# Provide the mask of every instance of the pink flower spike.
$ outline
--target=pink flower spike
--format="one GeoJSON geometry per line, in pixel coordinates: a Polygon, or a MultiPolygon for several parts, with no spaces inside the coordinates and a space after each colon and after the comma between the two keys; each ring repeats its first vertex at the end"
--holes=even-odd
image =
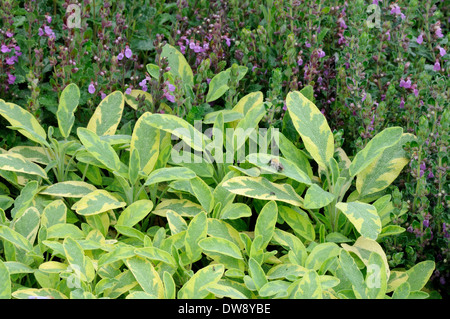
{"type": "Polygon", "coordinates": [[[90,94],[94,94],[95,92],[95,87],[93,83],[94,82],[91,82],[88,88],[88,91],[90,94]]]}
{"type": "Polygon", "coordinates": [[[7,46],[3,44],[1,45],[1,49],[0,51],[3,53],[7,53],[11,51],[11,49],[7,46]]]}
{"type": "Polygon", "coordinates": [[[132,52],[131,49],[127,46],[126,45],[125,54],[125,58],[126,56],[129,60],[132,56],[132,52]]]}
{"type": "Polygon", "coordinates": [[[435,60],[437,61],[435,62],[433,70],[435,71],[439,71],[441,69],[440,66],[439,60],[435,60]]]}
{"type": "Polygon", "coordinates": [[[423,43],[423,34],[422,33],[417,37],[416,41],[419,45],[423,43]]]}

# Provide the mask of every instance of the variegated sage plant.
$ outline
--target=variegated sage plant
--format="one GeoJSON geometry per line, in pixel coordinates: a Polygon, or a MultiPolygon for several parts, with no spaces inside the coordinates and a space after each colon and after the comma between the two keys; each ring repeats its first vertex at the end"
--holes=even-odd
{"type": "MultiPolygon", "coordinates": [[[[204,130],[173,114],[144,113],[137,120],[130,135],[118,134],[125,103],[136,108],[132,96],[114,92],[104,98],[95,110],[86,127],[72,128],[79,94],[75,85],[68,85],[61,95],[57,114],[60,141],[53,138],[56,129],[49,128],[47,133],[33,116],[19,106],[0,100],[0,114],[34,145],[3,150],[0,159],[1,190],[7,193],[0,198],[0,297],[7,298],[279,298],[428,298],[428,293],[423,290],[435,267],[433,261],[424,261],[409,269],[390,269],[383,249],[377,241],[384,236],[394,236],[405,229],[389,224],[393,207],[390,196],[383,193],[407,162],[402,146],[415,138],[398,127],[387,128],[374,137],[363,150],[350,159],[341,148],[335,148],[333,135],[323,115],[306,95],[307,91],[289,93],[286,99],[288,113],[304,147],[299,148],[276,129],[258,130],[258,124],[266,112],[262,92],[254,92],[242,97],[233,108],[207,114],[201,123],[206,126],[204,130]],[[255,152],[252,144],[261,140],[259,150],[255,152]],[[17,186],[7,194],[8,184],[17,186]]],[[[189,78],[190,73],[179,54],[173,53],[169,60],[172,77],[189,78]]],[[[213,81],[210,90],[214,93],[214,83],[222,83],[226,92],[226,81],[213,81]]]]}

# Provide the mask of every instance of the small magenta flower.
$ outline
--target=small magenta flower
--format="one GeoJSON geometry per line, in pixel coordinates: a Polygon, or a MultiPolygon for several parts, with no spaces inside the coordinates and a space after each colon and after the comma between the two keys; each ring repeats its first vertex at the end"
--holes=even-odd
{"type": "Polygon", "coordinates": [[[437,38],[441,38],[443,37],[442,30],[439,25],[435,30],[435,34],[437,38]]]}
{"type": "Polygon", "coordinates": [[[129,94],[127,95],[131,94],[131,90],[132,91],[131,87],[128,87],[125,92],[125,94],[129,94]]]}
{"type": "Polygon", "coordinates": [[[5,35],[9,38],[13,37],[14,34],[12,32],[8,31],[5,33],[7,34],[5,35]]]}
{"type": "Polygon", "coordinates": [[[387,40],[390,41],[391,39],[390,30],[389,30],[385,33],[387,36],[387,40]]]}
{"type": "Polygon", "coordinates": [[[403,98],[402,96],[401,101],[399,106],[402,110],[403,108],[404,110],[405,102],[403,98]]]}
{"type": "Polygon", "coordinates": [[[94,94],[96,89],[95,88],[94,84],[92,81],[88,87],[88,91],[90,94],[94,94]]]}
{"type": "Polygon", "coordinates": [[[101,99],[103,100],[107,95],[103,92],[101,90],[100,95],[101,93],[101,99]]]}
{"type": "Polygon", "coordinates": [[[413,92],[416,98],[417,96],[418,98],[419,92],[417,88],[416,87],[415,89],[414,87],[413,92]]]}
{"type": "Polygon", "coordinates": [[[39,36],[43,36],[44,34],[44,32],[42,28],[39,28],[38,30],[38,34],[39,36]]]}
{"type": "Polygon", "coordinates": [[[423,222],[424,227],[428,228],[429,226],[429,220],[427,219],[426,218],[423,222]]]}
{"type": "Polygon", "coordinates": [[[16,56],[12,56],[14,57],[9,57],[5,59],[6,64],[9,65],[14,65],[18,60],[16,56]]]}
{"type": "Polygon", "coordinates": [[[142,90],[146,92],[148,89],[147,85],[147,81],[148,80],[144,79],[138,84],[141,86],[142,90]]]}
{"type": "Polygon", "coordinates": [[[303,61],[300,57],[297,62],[298,66],[301,66],[303,63],[303,61]]]}
{"type": "Polygon", "coordinates": [[[49,23],[49,25],[52,21],[52,17],[50,16],[46,16],[47,23],[49,23]]]}
{"type": "Polygon", "coordinates": [[[124,54],[121,52],[120,52],[117,57],[117,58],[120,62],[124,57],[124,54]]]}
{"type": "Polygon", "coordinates": [[[439,49],[439,53],[441,56],[442,57],[446,55],[446,50],[443,48],[439,46],[438,49],[439,49]]]}
{"type": "Polygon", "coordinates": [[[320,50],[319,48],[318,53],[319,58],[321,58],[325,56],[325,52],[321,49],[320,50]]]}
{"type": "Polygon", "coordinates": [[[417,37],[416,41],[419,45],[423,43],[423,33],[422,33],[417,37]]]}
{"type": "Polygon", "coordinates": [[[400,81],[400,87],[402,87],[406,89],[412,88],[411,87],[411,81],[410,79],[406,79],[408,80],[406,81],[402,79],[400,81]]]}
{"type": "Polygon", "coordinates": [[[7,46],[4,44],[1,45],[1,49],[0,51],[3,53],[7,53],[11,51],[11,49],[7,46]]]}
{"type": "Polygon", "coordinates": [[[433,68],[434,71],[439,71],[441,69],[440,65],[439,60],[436,60],[436,61],[433,68]]]}
{"type": "Polygon", "coordinates": [[[126,46],[125,53],[125,57],[129,59],[132,57],[132,52],[130,48],[128,47],[130,46],[126,46]]]}
{"type": "Polygon", "coordinates": [[[169,91],[174,92],[175,90],[175,86],[169,83],[168,82],[167,88],[168,86],[169,91]]]}
{"type": "Polygon", "coordinates": [[[7,80],[8,84],[13,85],[16,79],[16,77],[15,76],[9,73],[7,73],[8,78],[7,80]]]}

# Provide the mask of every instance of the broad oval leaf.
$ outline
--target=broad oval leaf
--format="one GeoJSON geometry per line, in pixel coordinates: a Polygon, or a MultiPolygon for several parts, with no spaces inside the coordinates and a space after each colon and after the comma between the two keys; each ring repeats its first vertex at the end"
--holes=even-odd
{"type": "Polygon", "coordinates": [[[208,224],[207,223],[207,216],[205,212],[201,212],[192,219],[188,226],[186,232],[185,241],[186,255],[190,263],[194,262],[201,258],[202,249],[199,245],[199,241],[206,237],[208,224]]]}
{"type": "Polygon", "coordinates": [[[286,206],[279,206],[279,212],[280,216],[294,231],[298,235],[304,238],[309,241],[314,241],[315,237],[315,231],[313,226],[309,219],[291,208],[286,206]]]}
{"type": "Polygon", "coordinates": [[[278,209],[277,205],[275,201],[270,201],[262,208],[260,212],[256,221],[254,234],[255,238],[261,235],[262,237],[262,244],[261,249],[266,248],[272,238],[277,220],[278,214],[278,209]]]}
{"type": "Polygon", "coordinates": [[[258,199],[280,201],[292,204],[292,205],[303,206],[303,200],[294,190],[289,184],[278,184],[270,182],[266,178],[260,177],[237,176],[229,179],[222,184],[222,187],[235,194],[258,199]]]}
{"type": "Polygon", "coordinates": [[[11,299],[11,285],[10,274],[7,267],[6,266],[2,260],[0,260],[0,299],[11,299]]]}
{"type": "Polygon", "coordinates": [[[111,194],[104,190],[97,190],[90,193],[82,198],[71,207],[71,209],[75,210],[78,214],[86,216],[98,214],[108,211],[108,210],[120,208],[126,206],[126,203],[118,200],[111,194]]]}
{"type": "Polygon", "coordinates": [[[156,183],[165,182],[182,179],[188,179],[195,178],[196,174],[188,168],[182,167],[165,167],[156,170],[151,173],[146,180],[145,185],[151,185],[156,183]]]}
{"type": "Polygon", "coordinates": [[[14,128],[29,139],[37,143],[45,146],[50,147],[50,146],[46,140],[46,132],[32,114],[23,108],[15,104],[11,103],[6,103],[0,98],[0,115],[4,117],[11,125],[13,129],[14,128]]]}
{"type": "Polygon", "coordinates": [[[33,246],[32,245],[24,236],[10,228],[8,226],[0,225],[0,238],[1,238],[9,242],[15,246],[19,248],[23,249],[28,252],[33,250],[33,246]]]}
{"type": "Polygon", "coordinates": [[[215,265],[210,265],[203,268],[197,271],[183,286],[179,291],[177,295],[178,299],[202,299],[208,296],[210,293],[207,288],[213,285],[219,281],[222,276],[224,272],[224,266],[219,264],[215,265]]]}
{"type": "Polygon", "coordinates": [[[294,126],[301,137],[306,149],[312,157],[321,167],[326,168],[330,160],[333,156],[334,150],[334,137],[324,115],[320,111],[316,106],[301,93],[297,91],[288,93],[286,100],[286,105],[294,126]]]}
{"type": "MultiPolygon", "coordinates": [[[[211,80],[209,84],[209,89],[206,98],[206,102],[211,102],[216,100],[220,98],[229,88],[228,84],[230,77],[231,67],[215,75],[211,80]]],[[[238,71],[239,73],[237,79],[239,81],[244,77],[248,69],[247,67],[243,66],[239,66],[238,71]]]]}
{"type": "Polygon", "coordinates": [[[293,283],[289,290],[291,290],[291,294],[292,298],[299,299],[323,299],[322,287],[320,282],[320,278],[315,270],[308,270],[303,278],[293,283]]]}
{"type": "Polygon", "coordinates": [[[193,192],[199,202],[208,214],[209,213],[211,212],[214,206],[214,199],[213,194],[210,187],[208,186],[204,180],[196,176],[195,178],[190,179],[190,185],[193,192]]]}
{"type": "Polygon", "coordinates": [[[343,212],[359,233],[363,236],[370,239],[376,240],[381,231],[381,221],[376,209],[373,205],[372,205],[356,201],[347,203],[340,202],[336,204],[336,208],[343,212]]]}
{"type": "Polygon", "coordinates": [[[131,90],[130,94],[124,94],[124,97],[127,104],[135,110],[137,110],[139,104],[138,99],[141,99],[143,96],[145,101],[147,101],[151,104],[153,104],[153,99],[150,93],[140,90],[138,90],[134,89],[136,90],[131,90]]]}
{"type": "Polygon", "coordinates": [[[198,244],[203,250],[218,253],[238,259],[243,259],[241,252],[238,246],[232,242],[226,239],[217,237],[208,237],[199,241],[198,244]]]}
{"type": "Polygon", "coordinates": [[[155,166],[157,160],[159,155],[160,139],[160,131],[147,123],[146,118],[151,115],[148,111],[139,118],[135,125],[132,136],[130,147],[130,165],[131,163],[131,158],[134,152],[137,152],[139,156],[139,165],[138,170],[143,172],[147,175],[152,171],[155,166]]]}
{"type": "Polygon", "coordinates": [[[97,107],[89,121],[87,127],[87,129],[95,133],[99,136],[110,135],[114,135],[116,131],[121,119],[124,106],[124,98],[123,94],[119,91],[115,91],[104,98],[97,107]]]}
{"type": "Polygon", "coordinates": [[[338,256],[340,252],[341,248],[337,244],[333,243],[322,243],[315,246],[307,258],[305,263],[305,267],[309,269],[319,270],[323,263],[329,259],[338,256]]]}
{"type": "Polygon", "coordinates": [[[174,211],[181,216],[186,217],[193,217],[204,211],[203,207],[193,202],[186,199],[165,199],[160,202],[155,208],[152,213],[159,216],[166,217],[166,213],[169,211],[174,211]]]}
{"type": "Polygon", "coordinates": [[[381,132],[374,136],[367,144],[364,149],[363,149],[356,154],[349,167],[349,172],[352,177],[356,175],[367,167],[381,155],[385,149],[394,145],[399,141],[403,133],[403,129],[400,127],[391,127],[385,129],[381,132]]]}
{"type": "Polygon", "coordinates": [[[0,154],[0,170],[10,171],[29,174],[32,175],[36,175],[41,177],[47,180],[47,175],[44,169],[38,165],[28,160],[21,155],[16,153],[6,153],[4,154],[0,154]]]}
{"type": "Polygon", "coordinates": [[[89,258],[85,256],[84,252],[80,244],[75,240],[71,237],[65,237],[63,244],[64,251],[67,261],[70,265],[70,271],[73,271],[73,276],[76,276],[80,281],[90,282],[94,279],[95,275],[95,271],[92,263],[89,258]]]}
{"type": "Polygon", "coordinates": [[[433,273],[435,266],[435,262],[430,260],[426,260],[419,263],[414,266],[408,270],[406,272],[408,276],[407,282],[409,283],[411,291],[418,291],[422,289],[426,284],[433,273]]]}
{"type": "Polygon", "coordinates": [[[156,271],[153,266],[151,262],[144,258],[136,256],[125,260],[127,266],[133,274],[139,284],[145,292],[154,296],[159,299],[164,298],[164,287],[161,279],[156,271]]]}
{"type": "Polygon", "coordinates": [[[304,204],[305,208],[310,209],[318,209],[326,206],[332,202],[336,197],[335,195],[328,192],[324,190],[319,186],[316,184],[312,184],[308,189],[305,195],[304,200],[304,204]]]}
{"type": "Polygon", "coordinates": [[[172,46],[167,44],[162,47],[161,58],[166,57],[168,61],[168,65],[171,67],[170,71],[173,75],[181,77],[183,83],[188,86],[192,87],[194,83],[194,79],[192,70],[182,53],[172,46]]]}
{"type": "Polygon", "coordinates": [[[44,288],[38,289],[34,288],[30,288],[28,289],[19,289],[12,293],[12,297],[16,298],[17,299],[68,299],[68,297],[58,290],[51,288],[44,288]]]}
{"type": "Polygon", "coordinates": [[[221,211],[220,219],[237,219],[251,216],[252,214],[251,208],[247,205],[243,203],[232,203],[228,205],[221,211]]]}
{"type": "Polygon", "coordinates": [[[76,198],[80,198],[98,189],[91,184],[81,181],[67,181],[53,184],[40,191],[40,194],[61,197],[76,198]]]}
{"type": "Polygon", "coordinates": [[[67,138],[70,134],[73,125],[75,120],[74,114],[78,106],[80,98],[80,91],[77,85],[72,83],[65,87],[61,94],[59,101],[58,108],[56,115],[60,132],[63,137],[67,138]]]}
{"type": "Polygon", "coordinates": [[[153,202],[150,200],[139,200],[134,202],[125,209],[120,215],[117,221],[117,225],[120,225],[132,227],[143,219],[149,214],[153,207],[153,202]]]}

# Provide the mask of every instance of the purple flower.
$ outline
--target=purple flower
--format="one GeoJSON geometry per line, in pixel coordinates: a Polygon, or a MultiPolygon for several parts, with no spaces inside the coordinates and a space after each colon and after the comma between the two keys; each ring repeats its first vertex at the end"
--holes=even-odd
{"type": "Polygon", "coordinates": [[[303,63],[303,61],[300,57],[297,62],[298,66],[301,66],[303,63]]]}
{"type": "Polygon", "coordinates": [[[142,90],[146,92],[148,90],[147,83],[147,79],[143,79],[139,84],[141,86],[142,90]]]}
{"type": "Polygon", "coordinates": [[[311,44],[308,42],[306,42],[305,45],[308,49],[309,48],[311,47],[311,44]]]}
{"type": "Polygon", "coordinates": [[[427,219],[426,218],[423,222],[424,227],[428,228],[429,226],[429,220],[427,219]]]}
{"type": "Polygon", "coordinates": [[[373,0],[372,4],[378,5],[379,2],[383,0],[373,0]]]}
{"type": "Polygon", "coordinates": [[[366,93],[364,93],[362,98],[362,102],[364,102],[366,98],[367,94],[366,96],[366,93]]]}
{"type": "Polygon", "coordinates": [[[406,80],[408,81],[404,81],[402,78],[400,81],[400,87],[402,87],[406,89],[412,88],[411,87],[411,80],[409,79],[406,80]]]}
{"type": "Polygon", "coordinates": [[[11,51],[11,49],[7,46],[3,44],[1,46],[1,52],[3,53],[7,53],[11,51]]]}
{"type": "Polygon", "coordinates": [[[403,98],[402,96],[401,101],[399,106],[402,110],[403,108],[404,110],[405,102],[403,98]]]}
{"type": "Polygon", "coordinates": [[[39,36],[43,36],[44,34],[44,32],[42,28],[39,28],[38,30],[38,34],[39,36]]]}
{"type": "Polygon", "coordinates": [[[88,87],[88,91],[90,94],[94,94],[96,89],[95,88],[94,84],[92,81],[88,87]]]}
{"type": "Polygon", "coordinates": [[[386,34],[388,38],[387,39],[389,42],[391,39],[390,30],[389,30],[384,34],[386,34]]]}
{"type": "Polygon", "coordinates": [[[432,171],[430,169],[430,171],[427,177],[430,178],[434,178],[435,177],[432,171]]]}
{"type": "Polygon", "coordinates": [[[11,57],[6,58],[6,60],[5,61],[7,65],[14,65],[15,62],[17,62],[17,57],[15,56],[11,57]]]}
{"type": "Polygon", "coordinates": [[[417,37],[416,41],[419,45],[423,43],[423,34],[422,33],[417,37]]]}
{"type": "Polygon", "coordinates": [[[415,97],[418,97],[419,93],[420,92],[416,89],[418,88],[414,88],[413,92],[414,92],[415,97]]]}
{"type": "Polygon", "coordinates": [[[437,61],[435,62],[433,70],[435,71],[439,71],[441,69],[440,66],[439,60],[435,60],[437,61]]]}
{"type": "Polygon", "coordinates": [[[390,12],[392,14],[399,15],[401,14],[401,10],[399,6],[396,3],[392,8],[390,12]]]}
{"type": "Polygon", "coordinates": [[[129,94],[127,95],[131,94],[131,90],[132,91],[131,87],[128,87],[125,92],[125,94],[129,94]]]}
{"type": "Polygon", "coordinates": [[[175,86],[169,83],[168,82],[168,87],[169,91],[174,92],[175,90],[175,86]]]}
{"type": "Polygon", "coordinates": [[[102,101],[107,95],[103,92],[100,92],[101,96],[102,101]]]}
{"type": "Polygon", "coordinates": [[[46,35],[50,38],[53,38],[54,40],[55,36],[55,35],[52,29],[48,26],[44,26],[44,31],[46,35]]]}
{"type": "Polygon", "coordinates": [[[13,75],[9,73],[7,73],[8,77],[7,81],[9,85],[10,83],[10,85],[14,84],[14,83],[16,79],[17,78],[13,75]]]}
{"type": "Polygon", "coordinates": [[[285,111],[287,110],[287,106],[285,101],[282,109],[285,111]]]}
{"type": "Polygon", "coordinates": [[[320,50],[319,48],[318,53],[319,58],[321,58],[325,56],[325,52],[321,49],[320,50]]]}
{"type": "Polygon", "coordinates": [[[130,46],[126,46],[125,53],[125,57],[129,59],[132,57],[132,50],[128,47],[130,46]]]}
{"type": "Polygon", "coordinates": [[[117,58],[120,62],[124,57],[124,54],[121,52],[120,52],[117,57],[117,58]]]}
{"type": "Polygon", "coordinates": [[[14,34],[12,32],[8,31],[5,33],[7,34],[5,35],[9,38],[13,37],[14,34]]]}
{"type": "Polygon", "coordinates": [[[439,46],[438,49],[439,49],[439,53],[441,56],[442,57],[446,55],[446,50],[443,48],[439,46]]]}
{"type": "Polygon", "coordinates": [[[46,16],[47,23],[49,23],[49,25],[52,21],[52,17],[50,16],[46,16]]]}
{"type": "Polygon", "coordinates": [[[437,38],[441,38],[443,37],[442,30],[440,27],[441,26],[438,26],[435,31],[435,34],[437,38]]]}

